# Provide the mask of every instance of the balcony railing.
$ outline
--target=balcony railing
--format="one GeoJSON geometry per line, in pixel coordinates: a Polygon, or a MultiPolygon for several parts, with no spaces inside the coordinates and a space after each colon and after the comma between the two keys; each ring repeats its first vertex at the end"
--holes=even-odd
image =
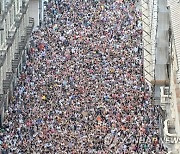
{"type": "Polygon", "coordinates": [[[6,17],[8,13],[8,9],[9,11],[13,3],[13,1],[12,1],[5,6],[5,10],[3,10],[0,16],[0,23],[2,23],[6,17]]]}
{"type": "Polygon", "coordinates": [[[19,53],[15,53],[14,57],[15,57],[12,61],[12,69],[14,69],[18,67],[20,59],[19,53]]]}
{"type": "Polygon", "coordinates": [[[24,18],[24,14],[26,14],[27,10],[29,5],[28,2],[23,1],[22,4],[22,5],[20,9],[20,13],[21,14],[17,15],[15,22],[15,25],[18,29],[21,23],[23,18],[24,18]]]}
{"type": "Polygon", "coordinates": [[[6,42],[8,49],[11,47],[14,41],[16,33],[17,30],[11,30],[13,31],[8,31],[8,36],[6,40],[6,42]]]}
{"type": "Polygon", "coordinates": [[[11,72],[6,72],[6,78],[7,79],[3,80],[3,88],[4,94],[6,94],[8,89],[10,88],[10,85],[12,81],[13,77],[13,73],[11,72]]]}
{"type": "Polygon", "coordinates": [[[6,51],[7,50],[0,50],[0,67],[2,67],[6,57],[6,53],[5,55],[6,51]]]}
{"type": "Polygon", "coordinates": [[[31,34],[34,27],[34,18],[30,17],[29,20],[29,24],[26,29],[26,32],[28,36],[31,34]]]}
{"type": "Polygon", "coordinates": [[[15,56],[14,60],[12,60],[12,68],[15,69],[17,68],[20,62],[22,56],[23,50],[24,50],[28,40],[32,32],[34,25],[34,20],[33,18],[29,18],[29,23],[27,27],[26,28],[26,34],[25,36],[21,36],[21,42],[18,43],[18,51],[19,52],[15,53],[14,57],[15,56]]]}
{"type": "Polygon", "coordinates": [[[6,95],[2,94],[0,94],[0,108],[1,110],[4,106],[5,101],[7,100],[6,95]]]}

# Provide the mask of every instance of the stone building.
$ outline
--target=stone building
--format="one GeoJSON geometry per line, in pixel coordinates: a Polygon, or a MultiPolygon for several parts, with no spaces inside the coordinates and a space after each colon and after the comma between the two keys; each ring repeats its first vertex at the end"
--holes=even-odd
{"type": "Polygon", "coordinates": [[[0,124],[2,123],[4,116],[4,112],[7,108],[12,95],[12,92],[15,85],[16,85],[17,79],[19,76],[23,66],[26,60],[26,56],[28,49],[28,42],[29,38],[34,26],[34,19],[29,16],[29,0],[1,0],[0,3],[0,116],[1,116],[0,120],[0,124]]]}

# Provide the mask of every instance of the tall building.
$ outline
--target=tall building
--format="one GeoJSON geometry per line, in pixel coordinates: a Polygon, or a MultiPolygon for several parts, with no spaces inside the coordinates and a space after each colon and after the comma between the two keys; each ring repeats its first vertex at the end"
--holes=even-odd
{"type": "Polygon", "coordinates": [[[18,76],[19,76],[26,59],[26,56],[28,47],[28,43],[27,43],[34,26],[34,19],[29,16],[29,0],[1,0],[0,3],[0,102],[1,100],[0,107],[1,123],[3,120],[4,115],[4,111],[7,109],[12,93],[13,89],[16,84],[18,76]]]}
{"type": "Polygon", "coordinates": [[[155,105],[159,106],[161,110],[159,122],[161,126],[160,130],[160,136],[164,144],[168,149],[169,153],[176,154],[180,154],[180,73],[179,69],[180,65],[180,34],[179,30],[180,20],[179,21],[180,13],[180,4],[178,0],[141,0],[142,10],[143,39],[144,53],[144,74],[146,80],[152,88],[151,91],[154,104],[155,105]]]}

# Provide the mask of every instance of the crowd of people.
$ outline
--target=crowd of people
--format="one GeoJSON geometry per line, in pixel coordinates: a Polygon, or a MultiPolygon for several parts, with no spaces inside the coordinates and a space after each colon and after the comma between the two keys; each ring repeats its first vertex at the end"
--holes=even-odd
{"type": "Polygon", "coordinates": [[[166,150],[161,143],[159,136],[159,120],[158,108],[152,104],[148,86],[146,86],[143,76],[142,30],[141,13],[137,6],[138,6],[137,0],[49,0],[45,5],[45,16],[43,25],[37,30],[33,32],[30,42],[30,50],[27,57],[27,62],[20,77],[11,102],[7,111],[4,123],[5,129],[0,134],[0,143],[3,153],[14,154],[23,154],[27,153],[44,154],[80,154],[142,154],[165,154],[166,150]]]}

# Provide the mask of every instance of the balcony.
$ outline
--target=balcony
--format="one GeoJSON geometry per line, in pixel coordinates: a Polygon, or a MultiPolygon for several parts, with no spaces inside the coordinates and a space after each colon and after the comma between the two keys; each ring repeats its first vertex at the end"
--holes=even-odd
{"type": "Polygon", "coordinates": [[[6,45],[7,43],[8,48],[11,47],[14,41],[16,32],[14,29],[13,31],[9,31],[8,34],[8,36],[6,40],[6,45]]]}
{"type": "Polygon", "coordinates": [[[18,51],[19,52],[15,53],[14,57],[15,57],[13,61],[12,59],[12,68],[13,70],[17,68],[20,62],[22,56],[23,50],[24,50],[30,36],[32,32],[34,25],[34,20],[33,18],[29,18],[29,23],[27,27],[26,28],[26,35],[21,36],[21,40],[18,44],[18,51]]]}
{"type": "Polygon", "coordinates": [[[6,78],[7,79],[3,80],[3,90],[4,94],[6,94],[8,89],[10,88],[11,83],[13,79],[13,73],[11,72],[6,72],[6,78]]]}
{"type": "Polygon", "coordinates": [[[26,29],[26,34],[29,36],[31,34],[34,27],[34,18],[30,17],[29,19],[29,23],[26,29]]]}
{"type": "Polygon", "coordinates": [[[6,101],[7,100],[6,95],[2,94],[0,94],[0,110],[2,110],[2,108],[3,108],[6,101]]]}
{"type": "Polygon", "coordinates": [[[6,53],[5,55],[6,51],[7,50],[0,50],[0,67],[2,67],[6,57],[6,53]]]}
{"type": "Polygon", "coordinates": [[[24,18],[24,13],[25,15],[28,9],[28,5],[29,7],[28,2],[22,1],[22,5],[20,9],[20,13],[16,16],[15,23],[16,28],[20,28],[19,27],[21,23],[23,18],[24,18]]]}
{"type": "Polygon", "coordinates": [[[6,5],[4,10],[2,12],[0,16],[0,23],[2,23],[5,19],[8,14],[8,9],[9,11],[13,3],[13,1],[9,2],[11,3],[7,3],[7,5],[6,5]]]}
{"type": "Polygon", "coordinates": [[[18,67],[20,59],[20,57],[19,53],[15,53],[14,57],[15,57],[13,61],[12,59],[12,69],[14,69],[18,67]]]}

